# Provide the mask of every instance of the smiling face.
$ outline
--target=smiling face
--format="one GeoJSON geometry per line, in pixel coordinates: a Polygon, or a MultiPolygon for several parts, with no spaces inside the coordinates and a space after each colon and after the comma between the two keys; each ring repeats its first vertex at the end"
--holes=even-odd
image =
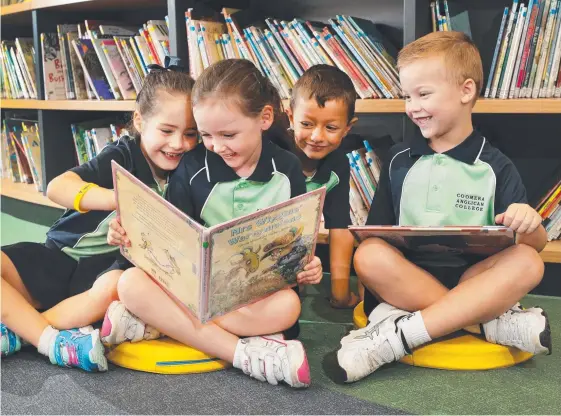
{"type": "Polygon", "coordinates": [[[223,99],[210,97],[198,103],[194,108],[194,115],[205,146],[208,150],[220,155],[226,164],[242,177],[250,176],[254,171],[261,154],[262,144],[262,132],[270,128],[274,119],[273,109],[270,105],[266,105],[257,117],[250,117],[244,114],[234,102],[227,102],[223,99]]]}
{"type": "Polygon", "coordinates": [[[473,79],[467,79],[461,84],[457,83],[448,76],[444,59],[440,56],[435,56],[414,61],[400,69],[400,81],[406,101],[406,112],[409,117],[419,128],[424,137],[431,140],[460,136],[467,137],[472,129],[471,122],[471,112],[472,104],[476,91],[476,87],[473,79]]]}
{"type": "Polygon", "coordinates": [[[154,113],[144,117],[136,110],[134,116],[134,126],[141,134],[140,146],[154,172],[158,176],[163,177],[167,171],[176,169],[183,154],[196,146],[198,139],[197,128],[193,114],[190,97],[182,93],[170,93],[159,89],[156,94],[157,100],[154,113]]]}
{"type": "Polygon", "coordinates": [[[314,98],[307,99],[301,98],[297,98],[294,103],[293,108],[287,110],[291,125],[294,131],[295,143],[298,148],[310,159],[315,160],[321,160],[340,146],[341,142],[356,121],[356,117],[349,122],[348,117],[348,106],[341,100],[332,100],[326,101],[324,108],[320,107],[314,98]]]}

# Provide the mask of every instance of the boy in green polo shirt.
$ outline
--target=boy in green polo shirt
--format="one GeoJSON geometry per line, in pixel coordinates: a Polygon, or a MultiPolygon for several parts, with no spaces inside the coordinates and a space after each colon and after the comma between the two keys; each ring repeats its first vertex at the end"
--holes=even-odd
{"type": "Polygon", "coordinates": [[[356,93],[351,79],[343,72],[334,66],[326,65],[315,65],[308,69],[299,79],[294,86],[290,102],[290,107],[287,111],[294,137],[288,148],[299,157],[305,174],[307,192],[326,185],[327,193],[323,210],[325,226],[329,231],[330,268],[331,276],[331,306],[338,308],[354,307],[358,301],[358,297],[350,290],[349,279],[354,240],[347,227],[351,224],[349,194],[350,168],[345,153],[339,148],[343,140],[357,120],[355,116],[355,107],[356,93]]]}
{"type": "Polygon", "coordinates": [[[386,363],[397,361],[417,347],[466,327],[477,325],[488,342],[510,346],[535,354],[551,353],[551,339],[548,318],[541,308],[521,309],[517,302],[542,280],[544,265],[539,255],[547,240],[540,216],[527,202],[526,191],[514,164],[472,127],[472,110],[481,90],[483,73],[480,55],[474,43],[463,32],[433,32],[406,46],[399,54],[398,63],[401,84],[406,101],[406,113],[420,130],[410,143],[399,143],[390,150],[367,221],[369,225],[434,226],[472,225],[476,226],[505,225],[516,232],[516,245],[488,258],[456,258],[459,262],[453,266],[426,258],[408,257],[380,239],[369,239],[358,247],[354,260],[355,269],[365,288],[365,310],[370,322],[365,328],[352,332],[342,339],[337,358],[344,381],[353,382],[370,374],[386,363]],[[376,298],[383,301],[376,307],[376,298]]]}

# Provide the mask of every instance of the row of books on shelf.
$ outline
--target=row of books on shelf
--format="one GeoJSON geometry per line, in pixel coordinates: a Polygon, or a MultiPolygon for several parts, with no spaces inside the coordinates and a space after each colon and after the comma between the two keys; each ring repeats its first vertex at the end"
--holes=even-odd
{"type": "Polygon", "coordinates": [[[401,98],[402,94],[395,65],[395,49],[383,41],[383,37],[372,22],[351,16],[338,15],[328,21],[328,25],[299,19],[288,21],[269,18],[261,24],[241,28],[236,19],[236,10],[226,9],[222,10],[223,21],[195,19],[193,8],[186,11],[186,23],[190,73],[195,80],[205,68],[219,60],[231,58],[242,58],[252,61],[271,81],[276,86],[282,98],[289,99],[291,88],[304,71],[315,64],[326,64],[336,66],[349,75],[360,98],[401,98]]]}
{"type": "Polygon", "coordinates": [[[1,55],[2,60],[0,81],[2,85],[2,98],[37,98],[35,76],[35,60],[42,59],[44,84],[45,88],[44,95],[46,100],[61,99],[134,100],[140,91],[144,79],[148,72],[148,66],[152,64],[163,65],[165,56],[169,55],[169,34],[166,20],[151,20],[138,29],[118,23],[87,20],[82,24],[62,24],[57,26],[57,33],[40,33],[41,58],[38,57],[33,47],[33,40],[29,38],[18,38],[13,41],[3,41],[1,55]]]}
{"type": "Polygon", "coordinates": [[[363,140],[364,148],[352,151],[346,154],[349,161],[350,171],[350,192],[349,196],[351,215],[351,220],[353,225],[364,225],[368,216],[372,201],[378,185],[381,169],[381,163],[379,158],[372,148],[369,141],[363,140]]]}
{"type": "Polygon", "coordinates": [[[505,7],[503,14],[489,75],[485,90],[484,97],[505,99],[520,98],[561,98],[561,17],[559,13],[561,6],[561,0],[530,0],[527,4],[514,0],[511,7],[505,7]]]}
{"type": "Polygon", "coordinates": [[[2,150],[2,177],[10,178],[15,182],[20,182],[30,184],[35,184],[36,190],[43,191],[42,176],[42,167],[39,132],[37,122],[33,121],[10,121],[5,118],[2,122],[2,142],[1,146],[2,150]]]}
{"type": "Polygon", "coordinates": [[[559,181],[544,197],[537,206],[538,213],[543,217],[543,224],[547,232],[548,241],[559,239],[561,236],[561,181],[559,181]]]}
{"type": "MultiPolygon", "coordinates": [[[[1,160],[2,166],[2,177],[10,179],[14,182],[19,182],[29,184],[34,184],[38,191],[43,191],[42,176],[41,141],[37,121],[22,121],[18,118],[4,118],[2,125],[2,156],[1,160]]],[[[85,163],[97,156],[105,146],[123,136],[128,134],[125,124],[119,120],[110,117],[102,119],[71,124],[76,160],[77,165],[85,163]]]]}
{"type": "Polygon", "coordinates": [[[443,0],[442,5],[440,0],[430,2],[432,25],[433,32],[438,31],[462,31],[470,37],[472,37],[468,14],[467,10],[463,10],[454,2],[448,2],[447,0],[443,0]]]}

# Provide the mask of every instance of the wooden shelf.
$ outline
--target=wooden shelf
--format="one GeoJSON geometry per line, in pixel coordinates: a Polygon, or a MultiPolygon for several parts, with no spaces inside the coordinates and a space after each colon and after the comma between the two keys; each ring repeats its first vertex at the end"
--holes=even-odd
{"type": "Polygon", "coordinates": [[[540,254],[544,262],[549,263],[561,263],[561,240],[557,240],[548,243],[544,249],[540,254]]]}
{"type": "Polygon", "coordinates": [[[28,0],[27,2],[6,6],[2,6],[1,15],[4,16],[16,14],[44,8],[55,8],[67,11],[121,9],[133,7],[137,9],[140,8],[152,8],[160,6],[165,6],[165,0],[121,0],[117,1],[111,0],[28,0]]]}
{"type": "Polygon", "coordinates": [[[30,11],[32,6],[32,2],[29,0],[28,1],[21,3],[10,5],[5,6],[1,6],[0,11],[0,15],[3,16],[24,12],[26,11],[30,11]]]}
{"type": "MultiPolygon", "coordinates": [[[[557,240],[548,243],[544,249],[540,254],[544,262],[549,263],[561,263],[561,240],[557,240]]],[[[322,223],[319,230],[317,242],[319,244],[328,244],[328,230],[324,229],[324,224],[322,223]]]]}
{"type": "Polygon", "coordinates": [[[3,196],[12,198],[40,205],[63,209],[63,207],[53,202],[36,189],[34,184],[14,183],[11,179],[1,178],[1,185],[0,194],[3,196]]]}
{"type": "MultiPolygon", "coordinates": [[[[60,110],[83,111],[133,111],[135,107],[135,102],[131,100],[45,100],[5,99],[1,101],[1,108],[22,109],[60,110]]],[[[518,114],[522,113],[541,114],[561,114],[561,99],[536,99],[496,100],[482,99],[477,102],[474,113],[493,113],[518,114]]],[[[356,113],[402,113],[406,110],[404,100],[393,100],[378,99],[374,100],[357,100],[356,113]]],[[[284,100],[284,105],[288,107],[288,101],[284,100]]]]}
{"type": "Polygon", "coordinates": [[[1,101],[1,108],[18,109],[55,110],[88,111],[133,111],[135,108],[135,101],[129,100],[48,100],[5,99],[1,101]]]}

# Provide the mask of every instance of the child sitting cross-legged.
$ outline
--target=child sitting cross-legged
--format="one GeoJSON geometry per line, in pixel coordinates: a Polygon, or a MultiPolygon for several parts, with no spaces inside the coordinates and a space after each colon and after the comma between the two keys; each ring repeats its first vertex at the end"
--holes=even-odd
{"type": "Polygon", "coordinates": [[[434,226],[465,225],[479,226],[504,225],[516,231],[516,244],[488,258],[466,258],[453,266],[431,262],[422,257],[410,258],[380,239],[368,239],[358,247],[354,260],[355,269],[365,288],[365,312],[370,322],[365,328],[353,331],[342,339],[337,358],[345,382],[358,381],[387,363],[397,361],[422,344],[476,324],[488,342],[515,347],[534,354],[552,353],[548,317],[541,308],[520,309],[518,301],[541,282],[545,267],[538,253],[546,245],[546,234],[539,214],[528,204],[525,189],[514,165],[505,155],[491,145],[487,138],[473,128],[471,112],[481,90],[483,74],[479,52],[473,42],[461,32],[434,32],[409,44],[399,53],[398,66],[401,84],[406,100],[406,114],[420,129],[411,142],[398,144],[389,153],[367,221],[368,225],[434,226]],[[376,299],[383,301],[376,307],[376,299]]]}

